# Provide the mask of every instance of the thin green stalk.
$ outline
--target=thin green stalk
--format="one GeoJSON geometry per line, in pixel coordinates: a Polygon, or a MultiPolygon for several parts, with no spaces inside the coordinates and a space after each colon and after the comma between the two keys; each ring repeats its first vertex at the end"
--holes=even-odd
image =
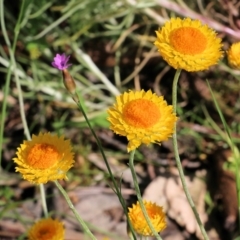
{"type": "Polygon", "coordinates": [[[44,185],[42,184],[39,185],[41,198],[43,210],[43,212],[46,219],[48,216],[48,211],[46,201],[46,199],[44,185]]]}
{"type": "MultiPolygon", "coordinates": [[[[21,23],[23,18],[23,14],[25,5],[25,0],[22,1],[19,15],[16,24],[14,31],[14,37],[12,47],[10,41],[8,37],[7,31],[5,26],[4,15],[4,11],[3,0],[0,1],[0,6],[1,26],[3,34],[6,44],[7,44],[10,56],[10,61],[6,79],[6,82],[4,92],[4,97],[2,109],[2,117],[0,125],[0,139],[3,139],[4,124],[5,120],[6,106],[7,108],[6,100],[9,93],[10,77],[13,71],[16,83],[16,84],[18,91],[18,97],[20,108],[20,113],[25,135],[28,140],[31,140],[29,129],[27,124],[26,117],[24,110],[24,103],[23,99],[21,86],[17,72],[16,73],[17,66],[14,54],[15,54],[16,45],[19,34],[21,27],[21,23]]],[[[47,216],[48,214],[45,195],[44,188],[44,187],[41,183],[40,186],[40,190],[44,215],[47,216]]],[[[2,146],[0,143],[0,167],[1,165],[1,156],[2,146]]]]}
{"type": "MultiPolygon", "coordinates": [[[[6,98],[9,92],[10,75],[11,71],[13,71],[18,91],[18,96],[20,108],[21,119],[23,124],[24,129],[24,133],[29,141],[31,139],[29,131],[26,120],[26,117],[24,111],[24,104],[22,94],[21,87],[18,75],[16,72],[17,67],[16,66],[16,62],[14,54],[15,54],[16,45],[19,33],[21,28],[21,24],[25,2],[25,0],[22,1],[21,7],[19,15],[14,31],[14,38],[12,46],[8,37],[6,27],[5,29],[3,0],[1,0],[1,7],[0,5],[1,13],[1,25],[5,41],[8,47],[9,52],[10,56],[10,62],[8,70],[7,78],[6,82],[5,91],[7,91],[5,96],[6,98]]],[[[3,125],[2,123],[1,125],[1,129],[4,129],[4,118],[2,118],[3,125]]],[[[4,105],[2,111],[6,111],[6,105],[4,105]]],[[[3,136],[3,132],[1,132],[1,136],[3,136]]]]}
{"type": "Polygon", "coordinates": [[[132,233],[128,234],[130,238],[130,240],[134,240],[132,233]]]}
{"type": "MultiPolygon", "coordinates": [[[[1,143],[3,141],[4,125],[6,116],[7,102],[7,97],[9,94],[10,78],[13,67],[12,65],[14,61],[14,54],[16,46],[16,42],[18,37],[18,31],[15,31],[14,38],[13,46],[11,46],[10,40],[9,40],[5,24],[4,13],[4,3],[3,5],[4,0],[0,0],[0,17],[2,33],[7,46],[9,51],[11,60],[8,69],[6,78],[6,82],[4,90],[4,97],[2,107],[1,115],[0,132],[0,139],[1,143]]],[[[16,25],[15,30],[21,23],[22,15],[24,3],[26,1],[22,1],[20,12],[16,25]]],[[[0,144],[0,172],[2,169],[1,170],[2,151],[2,144],[0,144]]]]}
{"type": "Polygon", "coordinates": [[[88,227],[79,214],[73,205],[68,195],[61,185],[57,182],[59,181],[54,181],[57,187],[64,197],[70,208],[74,214],[76,218],[79,223],[83,228],[83,229],[88,236],[93,240],[97,240],[94,235],[93,235],[88,227]]]}
{"type": "Polygon", "coordinates": [[[239,218],[238,222],[239,226],[239,231],[240,229],[240,180],[239,169],[240,165],[239,160],[240,162],[239,154],[240,156],[239,151],[234,142],[232,139],[232,134],[230,128],[229,128],[224,116],[215,97],[211,87],[208,81],[207,80],[208,88],[209,88],[216,108],[222,122],[227,136],[223,136],[223,137],[230,147],[234,157],[236,165],[235,171],[236,181],[237,190],[238,206],[238,214],[239,218]]]}
{"type": "Polygon", "coordinates": [[[237,190],[238,206],[238,217],[239,215],[238,220],[239,230],[240,232],[240,183],[239,168],[240,162],[239,164],[240,159],[239,152],[238,148],[235,146],[231,145],[234,156],[235,161],[236,165],[235,172],[236,180],[237,190]]]}
{"type": "Polygon", "coordinates": [[[162,240],[162,239],[156,231],[152,224],[145,207],[142,199],[138,183],[137,178],[137,177],[134,166],[134,160],[135,150],[134,150],[130,152],[129,163],[129,165],[131,172],[133,178],[134,186],[138,200],[139,203],[144,216],[147,223],[149,227],[154,235],[158,240],[162,240]]]}
{"type": "MultiPolygon", "coordinates": [[[[184,191],[188,201],[192,209],[196,219],[201,231],[203,236],[205,240],[209,240],[208,236],[199,216],[194,203],[188,190],[184,175],[183,169],[181,163],[181,162],[178,151],[177,135],[177,131],[176,124],[175,122],[174,126],[173,141],[174,153],[177,166],[184,191]]],[[[175,115],[176,114],[177,106],[177,87],[178,81],[181,71],[181,69],[178,69],[175,74],[173,82],[172,95],[172,102],[175,115]]]]}
{"type": "Polygon", "coordinates": [[[82,98],[81,97],[80,95],[77,91],[76,94],[78,99],[77,100],[75,95],[72,95],[74,101],[76,102],[86,121],[90,130],[94,137],[99,148],[101,154],[105,163],[111,179],[113,183],[114,187],[114,190],[117,195],[122,206],[125,214],[126,215],[128,224],[130,228],[130,230],[134,239],[135,240],[136,240],[136,237],[131,223],[128,216],[128,211],[124,200],[116,182],[110,167],[108,163],[108,161],[102,147],[102,145],[98,137],[92,127],[87,116],[81,103],[82,102],[78,100],[82,98]]]}

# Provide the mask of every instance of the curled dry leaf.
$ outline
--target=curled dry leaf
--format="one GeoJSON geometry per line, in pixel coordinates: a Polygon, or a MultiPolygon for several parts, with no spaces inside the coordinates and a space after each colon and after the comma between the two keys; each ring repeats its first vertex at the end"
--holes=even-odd
{"type": "Polygon", "coordinates": [[[188,232],[193,233],[196,231],[196,225],[194,216],[191,208],[180,185],[173,178],[169,178],[166,185],[166,196],[169,202],[169,209],[168,213],[170,217],[176,221],[180,226],[185,227],[188,232]]]}
{"type": "Polygon", "coordinates": [[[169,211],[168,210],[168,202],[166,197],[164,193],[165,191],[165,187],[167,182],[167,178],[165,177],[158,177],[152,181],[146,188],[143,195],[143,199],[154,202],[155,203],[158,205],[163,206],[165,212],[169,211]]]}

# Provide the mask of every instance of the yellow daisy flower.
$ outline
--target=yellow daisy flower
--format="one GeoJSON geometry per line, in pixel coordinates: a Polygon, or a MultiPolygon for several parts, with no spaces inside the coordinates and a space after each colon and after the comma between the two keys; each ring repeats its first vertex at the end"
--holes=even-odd
{"type": "Polygon", "coordinates": [[[228,51],[227,52],[228,61],[231,67],[235,68],[236,69],[240,69],[240,42],[239,42],[232,44],[228,51]]]}
{"type": "Polygon", "coordinates": [[[35,223],[28,232],[28,239],[31,240],[64,240],[65,228],[64,230],[63,223],[57,220],[54,220],[50,218],[46,219],[42,219],[35,223]]]}
{"type": "Polygon", "coordinates": [[[157,39],[154,43],[164,60],[171,66],[176,69],[183,69],[190,72],[203,70],[207,69],[218,62],[222,55],[221,46],[222,48],[221,39],[217,37],[215,32],[210,28],[206,25],[204,25],[198,20],[192,20],[189,18],[184,19],[176,18],[171,18],[170,21],[166,22],[164,26],[156,32],[157,36],[157,39]]]}
{"type": "Polygon", "coordinates": [[[21,173],[24,179],[28,180],[30,182],[38,184],[56,180],[61,179],[67,179],[66,172],[72,167],[74,162],[73,157],[72,148],[69,140],[64,140],[63,136],[58,137],[50,134],[51,133],[40,133],[38,136],[34,135],[32,136],[32,140],[28,141],[24,141],[17,150],[17,157],[12,160],[17,164],[16,171],[21,173]]]}
{"type": "Polygon", "coordinates": [[[173,107],[167,105],[166,101],[164,101],[163,97],[157,95],[150,90],[146,92],[143,90],[139,91],[132,91],[126,92],[116,98],[116,103],[107,110],[109,115],[108,120],[110,123],[110,128],[117,134],[124,136],[126,136],[129,142],[127,148],[128,151],[132,151],[138,147],[142,144],[159,143],[167,139],[171,136],[173,132],[174,124],[177,120],[177,118],[173,112],[173,107]]]}
{"type": "MultiPolygon", "coordinates": [[[[136,203],[138,204],[133,204],[132,208],[128,208],[129,210],[128,215],[131,223],[135,231],[139,234],[143,236],[154,236],[146,221],[141,209],[139,202],[136,203]]],[[[163,208],[155,204],[144,200],[143,202],[149,217],[154,228],[158,233],[162,231],[166,228],[166,224],[165,213],[163,212],[163,208]]]]}

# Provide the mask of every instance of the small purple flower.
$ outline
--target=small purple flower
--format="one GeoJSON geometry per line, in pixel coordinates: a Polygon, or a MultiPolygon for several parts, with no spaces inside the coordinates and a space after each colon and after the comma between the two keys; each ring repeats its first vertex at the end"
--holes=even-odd
{"type": "Polygon", "coordinates": [[[54,56],[54,62],[53,60],[52,65],[53,67],[58,69],[61,70],[67,69],[67,68],[71,65],[73,64],[67,64],[68,60],[69,60],[70,56],[66,56],[64,52],[63,54],[56,54],[55,58],[54,56]]]}

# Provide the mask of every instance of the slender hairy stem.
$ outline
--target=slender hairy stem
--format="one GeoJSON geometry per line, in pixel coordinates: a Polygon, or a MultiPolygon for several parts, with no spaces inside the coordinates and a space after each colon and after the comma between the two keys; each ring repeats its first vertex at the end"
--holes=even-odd
{"type": "Polygon", "coordinates": [[[122,206],[125,214],[126,215],[128,224],[130,228],[131,234],[132,232],[132,237],[136,240],[136,237],[131,223],[128,216],[128,211],[126,206],[125,201],[122,196],[121,191],[122,190],[119,190],[118,186],[114,177],[111,169],[108,163],[108,161],[102,147],[102,145],[98,137],[94,131],[81,103],[82,102],[78,100],[82,98],[81,97],[78,92],[76,92],[77,96],[77,99],[73,96],[74,101],[76,102],[86,121],[90,130],[94,137],[98,146],[102,156],[105,163],[111,179],[113,183],[114,187],[114,190],[117,195],[122,206]]]}
{"type": "MultiPolygon", "coordinates": [[[[18,74],[16,72],[17,67],[16,66],[16,62],[14,54],[15,54],[16,45],[19,33],[21,28],[21,24],[25,2],[25,0],[22,1],[21,6],[20,12],[18,18],[14,31],[14,38],[12,46],[8,37],[7,32],[5,27],[4,16],[4,11],[3,0],[1,0],[1,6],[0,4],[1,14],[1,26],[3,30],[3,33],[6,44],[7,44],[10,56],[10,62],[8,70],[7,79],[5,89],[5,93],[9,94],[8,93],[9,89],[10,77],[10,73],[13,72],[14,74],[15,79],[18,91],[18,97],[20,106],[20,110],[21,118],[23,124],[24,132],[28,140],[32,139],[31,138],[29,133],[29,129],[27,125],[26,118],[24,111],[24,106],[21,87],[18,74]]],[[[4,104],[3,106],[3,110],[6,110],[6,106],[4,104]]],[[[4,129],[5,128],[0,128],[0,129],[4,129]]]]}
{"type": "MultiPolygon", "coordinates": [[[[209,240],[208,236],[199,216],[194,203],[188,190],[184,175],[183,169],[181,163],[181,162],[178,151],[177,135],[176,122],[174,126],[173,141],[174,153],[177,166],[184,191],[188,201],[192,209],[196,219],[201,231],[204,238],[204,240],[209,240]]],[[[181,69],[178,69],[175,74],[173,83],[172,94],[172,102],[175,115],[176,114],[177,106],[177,85],[178,81],[181,71],[181,69]]]]}
{"type": "Polygon", "coordinates": [[[48,216],[48,211],[46,202],[46,198],[44,186],[45,185],[41,184],[39,185],[40,191],[40,193],[42,202],[43,212],[46,219],[48,216]]]}
{"type": "MultiPolygon", "coordinates": [[[[7,97],[9,93],[10,80],[11,72],[11,62],[10,64],[7,73],[5,86],[4,89],[4,95],[2,106],[1,114],[0,131],[0,141],[3,142],[4,125],[6,116],[7,101],[7,97]]],[[[9,49],[10,49],[11,45],[8,37],[7,32],[5,25],[4,14],[4,7],[3,0],[1,0],[0,3],[0,17],[2,33],[6,43],[9,49]]],[[[0,144],[0,171],[2,170],[1,166],[2,150],[3,144],[0,144]]]]}
{"type": "MultiPolygon", "coordinates": [[[[222,138],[227,142],[231,149],[234,157],[236,166],[235,168],[236,184],[237,188],[238,206],[238,226],[240,231],[240,178],[239,174],[240,160],[240,154],[238,148],[235,144],[233,140],[231,129],[229,127],[222,112],[210,85],[208,81],[207,80],[208,88],[209,88],[216,108],[221,120],[222,121],[225,132],[223,132],[213,120],[211,122],[213,126],[214,124],[218,131],[217,132],[221,134],[222,138]]],[[[209,119],[211,119],[210,116],[209,119]]]]}
{"type": "MultiPolygon", "coordinates": [[[[25,0],[22,1],[20,11],[16,25],[14,31],[14,38],[12,46],[8,36],[6,26],[5,28],[4,11],[4,7],[3,0],[0,0],[0,15],[1,27],[5,42],[6,42],[10,56],[10,62],[9,67],[7,72],[5,88],[4,89],[4,98],[2,106],[1,116],[0,131],[0,140],[3,139],[3,135],[5,119],[5,115],[7,106],[7,97],[9,93],[10,79],[10,78],[12,71],[14,72],[16,83],[18,90],[19,96],[20,110],[22,122],[24,127],[24,131],[27,137],[27,139],[30,139],[30,135],[28,129],[25,118],[23,103],[21,92],[21,88],[19,82],[18,76],[16,73],[16,63],[14,54],[15,54],[16,45],[21,26],[21,24],[25,2],[25,0]]],[[[1,164],[1,158],[2,146],[0,143],[0,166],[1,164]]]]}
{"type": "MultiPolygon", "coordinates": [[[[1,0],[0,3],[0,8],[1,24],[2,30],[6,44],[7,44],[10,56],[10,62],[7,74],[7,77],[4,92],[4,98],[2,110],[2,116],[0,128],[0,139],[2,139],[5,119],[6,105],[6,99],[9,93],[10,76],[13,71],[16,83],[16,84],[18,91],[18,97],[20,108],[20,113],[24,131],[25,134],[27,139],[30,140],[31,138],[24,110],[24,103],[22,93],[21,85],[20,83],[18,74],[16,72],[17,67],[16,60],[14,55],[15,53],[16,45],[19,33],[21,28],[21,24],[24,12],[25,0],[22,1],[20,11],[16,25],[14,31],[14,37],[12,47],[10,41],[8,37],[7,31],[5,27],[4,16],[4,11],[3,0],[1,0]]],[[[47,217],[48,213],[44,188],[43,184],[40,184],[40,190],[42,202],[43,209],[45,217],[47,217]]],[[[1,145],[0,143],[0,166],[1,164],[1,145]]]]}
{"type": "Polygon", "coordinates": [[[57,182],[59,181],[54,181],[59,190],[62,194],[64,197],[70,208],[74,214],[77,220],[82,227],[85,232],[91,239],[96,240],[97,240],[94,235],[93,235],[88,227],[79,214],[73,205],[68,195],[61,185],[57,182]]]}
{"type": "Polygon", "coordinates": [[[144,216],[149,227],[154,235],[158,240],[162,240],[162,239],[156,231],[153,226],[147,212],[142,199],[138,183],[137,178],[137,177],[134,166],[134,158],[135,150],[134,150],[130,152],[129,163],[129,165],[131,172],[133,178],[134,186],[138,200],[139,203],[144,216]]]}

